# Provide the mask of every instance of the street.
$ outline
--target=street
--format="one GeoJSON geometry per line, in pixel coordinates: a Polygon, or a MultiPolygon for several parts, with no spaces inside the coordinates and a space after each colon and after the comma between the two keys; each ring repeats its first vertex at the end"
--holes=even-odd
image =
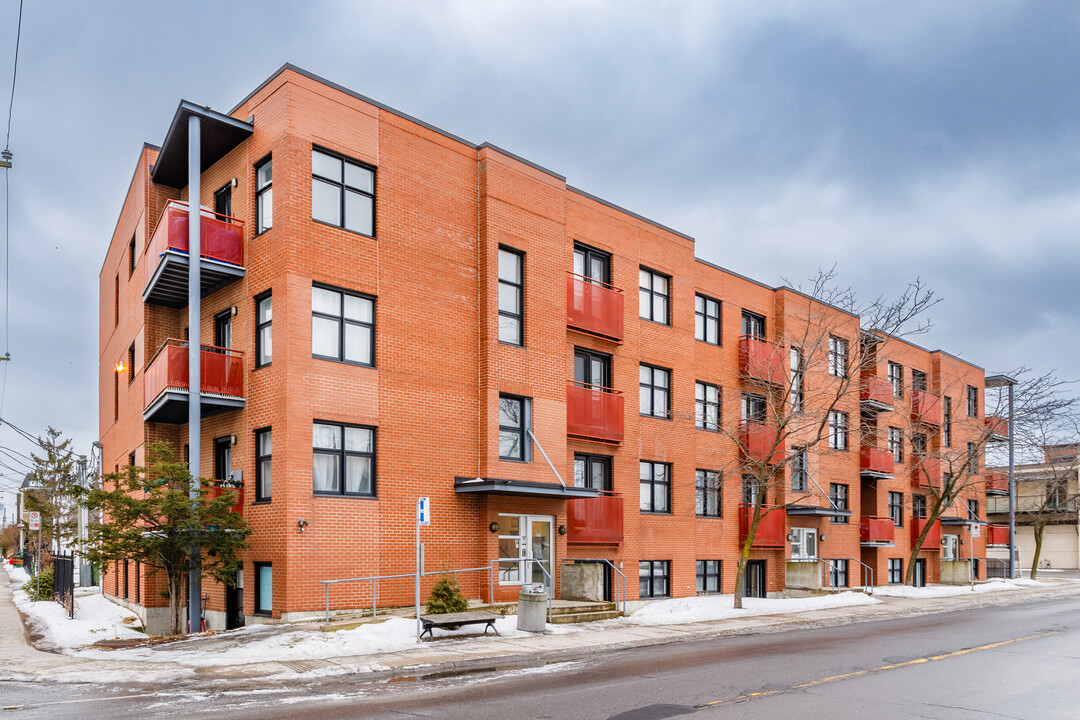
{"type": "Polygon", "coordinates": [[[618,718],[622,720],[656,720],[669,717],[731,718],[786,717],[963,718],[985,716],[1013,718],[1076,718],[1075,683],[1080,674],[1080,598],[1067,598],[873,622],[673,644],[532,667],[496,668],[483,672],[383,679],[320,674],[316,662],[307,674],[278,681],[183,682],[167,687],[151,687],[132,682],[105,686],[2,683],[0,689],[6,716],[17,718],[122,718],[126,717],[311,718],[315,719],[428,717],[449,718],[618,718]]]}

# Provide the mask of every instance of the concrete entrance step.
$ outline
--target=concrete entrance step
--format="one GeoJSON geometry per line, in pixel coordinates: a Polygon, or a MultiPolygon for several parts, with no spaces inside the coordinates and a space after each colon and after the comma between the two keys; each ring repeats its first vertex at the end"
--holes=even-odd
{"type": "Polygon", "coordinates": [[[590,612],[562,613],[556,614],[553,609],[550,621],[553,624],[566,624],[592,622],[618,618],[622,616],[622,612],[613,608],[609,610],[592,611],[590,612]]]}

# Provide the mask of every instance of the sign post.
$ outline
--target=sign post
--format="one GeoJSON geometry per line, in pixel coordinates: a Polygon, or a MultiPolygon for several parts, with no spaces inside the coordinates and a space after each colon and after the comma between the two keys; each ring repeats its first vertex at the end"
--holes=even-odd
{"type": "Polygon", "coordinates": [[[36,588],[36,593],[40,596],[41,552],[41,516],[39,511],[30,511],[28,514],[28,520],[29,530],[38,530],[38,537],[36,553],[35,568],[35,577],[37,581],[36,588]]]}
{"type": "Polygon", "coordinates": [[[976,571],[974,564],[974,538],[980,536],[980,525],[973,523],[968,526],[970,531],[969,544],[969,555],[970,559],[969,566],[969,575],[971,583],[971,589],[974,593],[974,582],[976,571]]]}
{"type": "Polygon", "coordinates": [[[430,499],[426,497],[419,497],[416,503],[416,564],[414,590],[414,598],[416,618],[416,632],[418,641],[422,633],[422,626],[420,620],[420,582],[423,569],[423,547],[420,541],[420,525],[430,525],[430,499]]]}

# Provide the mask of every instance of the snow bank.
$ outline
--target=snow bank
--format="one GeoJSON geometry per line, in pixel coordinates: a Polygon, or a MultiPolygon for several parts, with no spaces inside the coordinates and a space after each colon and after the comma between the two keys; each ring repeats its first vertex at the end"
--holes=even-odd
{"type": "Polygon", "coordinates": [[[881,602],[863,593],[845,592],[839,594],[804,598],[783,598],[777,599],[743,598],[743,609],[733,609],[733,595],[719,595],[665,600],[649,604],[632,614],[628,621],[643,625],[656,625],[689,623],[749,616],[786,614],[838,607],[876,604],[881,602]]]}
{"type": "MultiPolygon", "coordinates": [[[[927,598],[969,595],[973,592],[970,585],[953,586],[949,585],[937,585],[918,588],[904,585],[875,586],[874,591],[876,595],[895,597],[918,598],[927,598]]],[[[1061,582],[1047,583],[1020,578],[1012,580],[993,580],[983,583],[974,584],[974,593],[984,593],[1018,589],[1022,587],[1033,587],[1057,585],[1061,582]]]]}

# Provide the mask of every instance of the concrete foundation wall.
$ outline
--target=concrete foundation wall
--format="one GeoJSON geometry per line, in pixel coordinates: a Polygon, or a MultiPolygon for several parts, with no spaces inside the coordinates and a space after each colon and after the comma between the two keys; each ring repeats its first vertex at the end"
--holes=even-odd
{"type": "Polygon", "coordinates": [[[954,561],[941,561],[940,583],[948,585],[961,585],[971,583],[971,563],[967,560],[958,560],[954,561]]]}
{"type": "Polygon", "coordinates": [[[794,589],[805,589],[816,590],[821,588],[821,565],[817,562],[794,562],[788,561],[786,565],[786,587],[794,589]]]}
{"type": "Polygon", "coordinates": [[[563,565],[562,570],[561,597],[566,600],[603,601],[603,565],[582,563],[563,565]]]}

